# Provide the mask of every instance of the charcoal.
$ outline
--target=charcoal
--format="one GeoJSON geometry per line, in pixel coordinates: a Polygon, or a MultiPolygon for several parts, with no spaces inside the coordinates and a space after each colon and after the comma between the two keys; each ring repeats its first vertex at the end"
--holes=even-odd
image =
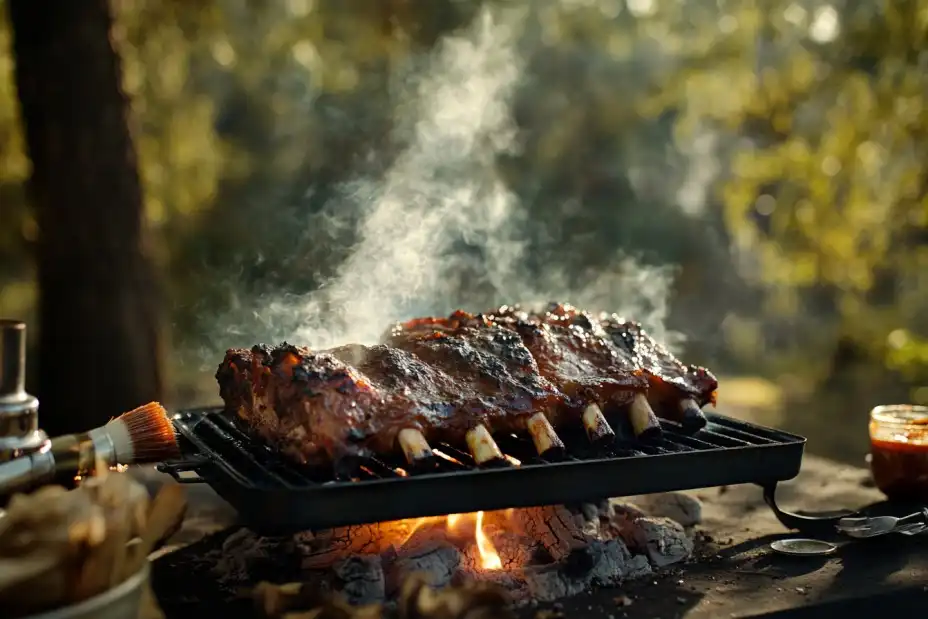
{"type": "Polygon", "coordinates": [[[376,555],[355,555],[335,563],[332,567],[332,571],[341,583],[339,589],[350,604],[357,605],[371,604],[385,599],[385,580],[380,557],[376,555]]]}
{"type": "MultiPolygon", "coordinates": [[[[298,534],[282,545],[280,540],[261,538],[242,530],[227,540],[221,566],[235,581],[255,577],[254,564],[278,556],[301,567],[300,580],[322,595],[340,593],[350,604],[359,605],[395,600],[405,582],[415,573],[428,586],[439,588],[475,580],[493,584],[507,591],[516,605],[556,600],[599,587],[615,586],[627,580],[647,576],[654,570],[690,558],[694,545],[679,522],[666,517],[649,515],[635,504],[619,501],[603,501],[566,507],[562,505],[487,512],[481,521],[484,538],[491,543],[500,562],[495,569],[486,567],[487,555],[475,542],[476,519],[461,521],[452,526],[443,520],[389,522],[298,534]]],[[[682,505],[681,514],[693,507],[670,494],[656,502],[667,514],[672,507],[682,505]]],[[[638,500],[643,505],[657,497],[645,497],[638,500]]]]}
{"type": "Polygon", "coordinates": [[[432,548],[420,554],[398,558],[389,569],[388,589],[392,591],[397,589],[406,577],[414,573],[421,573],[428,584],[434,587],[442,587],[447,585],[451,582],[461,563],[461,553],[452,545],[440,545],[432,548]]]}
{"type": "Polygon", "coordinates": [[[620,540],[613,539],[605,541],[595,540],[588,545],[588,550],[594,558],[589,574],[589,583],[601,586],[615,585],[628,578],[637,578],[649,574],[651,570],[647,558],[641,555],[633,556],[625,544],[620,540]]]}
{"type": "Polygon", "coordinates": [[[524,570],[523,575],[528,593],[531,598],[541,602],[548,602],[582,593],[588,587],[585,579],[570,578],[559,566],[539,566],[524,570]]]}
{"type": "Polygon", "coordinates": [[[264,574],[275,561],[279,564],[282,559],[290,559],[285,542],[278,538],[258,536],[247,528],[242,528],[229,535],[223,542],[221,551],[216,553],[216,561],[212,569],[219,581],[229,586],[234,586],[254,580],[258,574],[264,574]]]}
{"type": "Polygon", "coordinates": [[[563,505],[529,508],[516,511],[514,517],[519,531],[530,539],[539,540],[551,557],[556,561],[566,558],[572,551],[585,545],[588,539],[584,534],[582,526],[582,516],[573,513],[563,505]]]}
{"type": "Polygon", "coordinates": [[[523,574],[530,597],[540,601],[549,601],[577,594],[586,590],[591,586],[609,586],[618,584],[629,578],[638,578],[652,573],[647,557],[641,555],[633,556],[622,540],[593,540],[581,549],[576,550],[567,558],[559,564],[524,569],[523,574]]]}

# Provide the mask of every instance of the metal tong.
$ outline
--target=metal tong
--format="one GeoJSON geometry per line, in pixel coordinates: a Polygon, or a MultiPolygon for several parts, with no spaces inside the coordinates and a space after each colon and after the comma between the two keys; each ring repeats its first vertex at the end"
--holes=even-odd
{"type": "Polygon", "coordinates": [[[837,532],[856,538],[870,538],[895,533],[909,536],[916,535],[928,530],[928,507],[901,518],[889,516],[859,517],[846,517],[839,520],[836,526],[837,532]]]}
{"type": "Polygon", "coordinates": [[[901,518],[889,516],[867,516],[860,512],[845,511],[841,513],[817,516],[802,515],[785,511],[778,506],[776,500],[776,482],[763,486],[765,501],[772,510],[779,522],[789,529],[797,530],[814,537],[834,535],[835,532],[855,538],[861,539],[897,533],[909,536],[916,535],[928,530],[928,507],[901,518]]]}

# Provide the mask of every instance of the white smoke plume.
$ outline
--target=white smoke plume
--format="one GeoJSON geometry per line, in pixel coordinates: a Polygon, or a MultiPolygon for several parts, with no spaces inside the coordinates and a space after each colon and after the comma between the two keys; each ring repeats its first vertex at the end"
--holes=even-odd
{"type": "MultiPolygon", "coordinates": [[[[475,253],[454,251],[462,240],[480,256],[479,289],[490,291],[479,302],[526,303],[563,300],[594,309],[607,309],[635,317],[662,337],[672,273],[664,269],[642,268],[626,258],[616,272],[598,273],[580,288],[566,279],[553,256],[542,276],[528,277],[524,259],[524,211],[496,173],[496,156],[517,147],[517,133],[509,105],[523,73],[516,43],[526,22],[526,11],[484,9],[466,31],[442,39],[422,74],[413,82],[411,99],[398,106],[394,126],[411,130],[406,147],[385,175],[375,181],[357,180],[344,191],[344,212],[363,212],[358,243],[335,277],[304,299],[282,298],[265,305],[264,324],[270,327],[284,323],[276,317],[298,318],[299,326],[295,332],[268,331],[263,337],[319,348],[350,342],[375,343],[391,323],[419,315],[445,314],[454,309],[462,273],[473,279],[475,253]]],[[[462,309],[480,311],[488,307],[465,305],[462,309]]]]}

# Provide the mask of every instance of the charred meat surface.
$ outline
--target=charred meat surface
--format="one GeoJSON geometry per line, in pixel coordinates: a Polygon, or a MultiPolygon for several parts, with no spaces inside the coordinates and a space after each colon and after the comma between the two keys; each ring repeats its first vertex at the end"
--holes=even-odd
{"type": "Polygon", "coordinates": [[[646,374],[649,384],[648,399],[659,415],[681,423],[684,428],[693,431],[700,429],[706,425],[707,420],[701,409],[704,405],[716,403],[718,384],[716,377],[706,368],[693,365],[685,365],[645,331],[639,323],[624,321],[613,314],[601,317],[600,324],[618,348],[628,355],[632,362],[646,374]]]}
{"type": "MultiPolygon", "coordinates": [[[[588,404],[614,402],[619,405],[629,404],[636,393],[646,393],[648,386],[647,378],[620,355],[615,354],[614,347],[606,337],[597,337],[573,328],[568,324],[542,324],[528,319],[515,310],[505,309],[478,315],[456,312],[446,319],[416,319],[396,326],[388,337],[388,343],[409,350],[409,341],[442,341],[435,339],[463,330],[469,334],[492,332],[496,334],[503,332],[506,336],[494,335],[510,345],[496,350],[503,358],[518,353],[522,366],[529,370],[534,378],[555,390],[555,396],[534,406],[533,412],[543,412],[554,425],[576,418],[588,404]]],[[[429,358],[438,363],[444,363],[445,345],[434,348],[429,358]]],[[[465,359],[464,366],[470,365],[465,359]]]]}
{"type": "Polygon", "coordinates": [[[605,333],[582,325],[583,321],[577,321],[583,314],[553,313],[549,312],[543,315],[533,315],[521,312],[516,308],[505,307],[484,315],[489,322],[505,326],[517,333],[534,357],[543,376],[554,384],[580,411],[591,401],[602,405],[613,403],[618,405],[629,404],[637,393],[646,393],[648,386],[647,379],[626,355],[618,354],[612,342],[605,333]]]}
{"type": "Polygon", "coordinates": [[[572,420],[582,419],[592,441],[601,436],[605,438],[614,437],[615,432],[605,420],[602,411],[620,408],[625,409],[634,437],[643,438],[660,434],[660,424],[646,398],[648,378],[612,341],[586,314],[566,305],[552,304],[547,311],[540,313],[526,313],[517,307],[505,306],[481,316],[490,323],[503,325],[517,333],[536,359],[541,373],[565,395],[567,406],[562,408],[558,423],[565,414],[572,420]]]}
{"type": "MultiPolygon", "coordinates": [[[[593,349],[607,350],[622,361],[614,361],[612,365],[639,371],[647,383],[647,400],[659,416],[679,422],[688,430],[695,431],[705,426],[707,422],[701,408],[708,404],[715,404],[718,381],[707,368],[684,364],[644,330],[640,323],[624,320],[614,314],[604,314],[594,317],[587,313],[565,304],[550,304],[544,312],[530,313],[509,307],[502,308],[490,318],[503,324],[517,325],[527,323],[531,325],[548,326],[548,330],[563,334],[569,328],[569,337],[559,337],[565,344],[561,347],[568,350],[578,342],[584,346],[580,354],[589,358],[593,349]],[[607,346],[602,344],[603,339],[609,340],[607,346]],[[572,337],[580,333],[586,337],[572,337]]],[[[606,368],[606,364],[597,359],[589,359],[596,368],[606,368]]]]}
{"type": "Polygon", "coordinates": [[[227,406],[261,437],[287,455],[307,463],[320,463],[349,456],[392,452],[403,430],[419,431],[426,442],[464,443],[474,429],[485,425],[493,432],[522,430],[533,413],[557,406],[563,396],[541,376],[532,357],[516,334],[502,327],[461,325],[451,328],[396,334],[387,345],[368,346],[355,345],[319,352],[285,344],[273,349],[257,346],[250,350],[229,350],[217,373],[221,395],[227,406]]]}
{"type": "Polygon", "coordinates": [[[410,463],[427,460],[433,453],[430,445],[442,442],[467,446],[478,465],[503,457],[491,434],[528,431],[540,455],[562,446],[554,429],[567,424],[584,424],[591,440],[615,438],[601,408],[626,410],[637,437],[660,432],[649,399],[663,416],[682,420],[680,400],[691,400],[696,408],[714,399],[715,379],[706,370],[684,366],[633,324],[606,317],[601,321],[566,305],[553,305],[545,312],[531,314],[507,307],[476,315],[458,311],[446,318],[420,318],[396,326],[385,336],[383,344],[373,346],[349,345],[321,352],[286,344],[229,350],[216,375],[226,408],[241,419],[260,438],[292,460],[313,465],[336,463],[347,457],[390,453],[402,449],[410,463]]]}

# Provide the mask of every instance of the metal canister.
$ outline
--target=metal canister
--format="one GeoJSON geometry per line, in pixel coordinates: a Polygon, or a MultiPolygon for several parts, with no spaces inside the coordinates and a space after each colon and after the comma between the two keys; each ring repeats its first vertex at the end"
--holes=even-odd
{"type": "Polygon", "coordinates": [[[39,403],[37,398],[27,393],[25,389],[26,367],[26,325],[23,321],[0,319],[0,463],[37,451],[47,444],[48,439],[44,431],[40,430],[38,417],[39,403]]]}

